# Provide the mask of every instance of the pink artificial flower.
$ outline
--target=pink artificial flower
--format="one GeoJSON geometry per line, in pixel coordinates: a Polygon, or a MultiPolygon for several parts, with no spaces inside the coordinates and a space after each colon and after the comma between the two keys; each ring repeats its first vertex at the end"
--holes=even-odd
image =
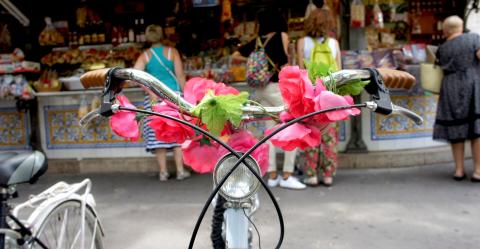
{"type": "Polygon", "coordinates": [[[189,102],[193,104],[196,104],[202,100],[208,89],[212,89],[215,85],[216,84],[214,81],[207,79],[198,77],[194,77],[186,82],[185,84],[184,91],[184,98],[189,102]]]}
{"type": "MultiPolygon", "coordinates": [[[[295,123],[273,136],[271,139],[272,144],[283,149],[283,150],[290,151],[294,150],[296,148],[304,149],[310,147],[315,147],[319,145],[321,141],[321,133],[319,129],[315,126],[307,124],[299,123],[295,123]]],[[[280,124],[266,130],[265,134],[268,135],[277,129],[282,125],[280,124]]]]}
{"type": "MultiPolygon", "coordinates": [[[[349,96],[341,96],[329,91],[321,91],[315,98],[315,110],[320,110],[332,108],[340,106],[353,105],[353,98],[349,96]]],[[[350,115],[356,115],[360,114],[360,110],[356,108],[352,108],[350,109],[340,110],[326,113],[315,116],[315,120],[321,123],[328,123],[343,120],[347,120],[350,115]]]]}
{"type": "Polygon", "coordinates": [[[316,80],[315,91],[315,96],[317,96],[320,92],[328,90],[327,89],[325,85],[324,86],[323,80],[319,78],[319,79],[316,80]]]}
{"type": "Polygon", "coordinates": [[[213,142],[212,141],[211,145],[201,144],[199,140],[187,140],[182,144],[183,158],[184,163],[192,168],[195,172],[200,173],[209,173],[213,172],[215,166],[219,158],[218,155],[218,144],[213,142]]]}
{"type": "Polygon", "coordinates": [[[215,96],[223,95],[234,94],[234,95],[239,94],[239,91],[233,87],[227,86],[223,83],[217,83],[211,80],[199,77],[195,77],[186,82],[184,90],[184,98],[189,102],[193,104],[199,103],[204,97],[208,90],[212,90],[215,96]]]}
{"type": "MultiPolygon", "coordinates": [[[[112,115],[109,121],[111,129],[119,136],[133,141],[137,141],[139,139],[140,135],[138,124],[136,117],[136,113],[129,111],[118,111],[112,115]]],[[[125,95],[118,95],[117,98],[120,104],[120,106],[132,108],[136,108],[128,99],[125,95]]]]}
{"type": "MultiPolygon", "coordinates": [[[[194,136],[194,130],[187,126],[172,120],[156,116],[150,116],[149,119],[150,120],[149,125],[155,132],[157,139],[164,142],[171,143],[183,143],[187,139],[194,136]]],[[[158,112],[170,116],[178,118],[184,118],[177,109],[163,102],[163,103],[155,105],[151,108],[156,112],[158,112]]],[[[190,121],[195,121],[193,120],[187,120],[190,121]]]]}
{"type": "Polygon", "coordinates": [[[284,111],[280,113],[279,117],[281,122],[284,123],[288,122],[294,119],[296,117],[294,117],[288,112],[287,112],[284,111]]]}
{"type": "Polygon", "coordinates": [[[223,83],[219,82],[220,83],[215,83],[217,84],[213,87],[214,93],[215,96],[226,95],[230,94],[237,95],[240,93],[238,90],[232,87],[228,86],[223,83]]]}
{"type": "Polygon", "coordinates": [[[283,67],[279,74],[279,87],[286,107],[291,114],[295,117],[299,117],[309,113],[313,112],[315,104],[314,102],[315,94],[314,88],[308,76],[308,71],[301,69],[297,66],[287,66],[283,67]]]}
{"type": "MultiPolygon", "coordinates": [[[[230,146],[236,151],[245,152],[255,145],[258,141],[253,134],[245,130],[233,134],[229,139],[227,143],[230,146]]],[[[260,167],[262,177],[265,174],[268,168],[269,158],[269,149],[268,144],[263,144],[252,152],[251,156],[257,161],[260,167]]],[[[218,151],[219,158],[229,153],[226,148],[220,147],[218,151]]]]}

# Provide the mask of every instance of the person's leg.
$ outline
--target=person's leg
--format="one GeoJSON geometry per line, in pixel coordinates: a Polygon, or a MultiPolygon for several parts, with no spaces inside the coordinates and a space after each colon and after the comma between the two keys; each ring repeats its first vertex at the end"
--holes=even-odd
{"type": "Polygon", "coordinates": [[[165,149],[160,148],[155,150],[156,159],[159,166],[159,177],[160,181],[165,181],[167,180],[169,176],[166,163],[166,149],[165,149]]]}
{"type": "Polygon", "coordinates": [[[474,171],[472,177],[472,178],[479,179],[480,179],[480,138],[476,138],[476,139],[471,140],[471,148],[473,157],[474,165],[474,171]]]}
{"type": "Polygon", "coordinates": [[[291,176],[294,170],[295,161],[297,152],[297,149],[295,149],[291,151],[285,151],[284,153],[283,172],[283,179],[286,179],[291,176]]]}
{"type": "Polygon", "coordinates": [[[182,172],[184,170],[183,163],[182,152],[181,147],[174,147],[173,150],[175,163],[177,172],[182,172]]]}
{"type": "Polygon", "coordinates": [[[305,149],[304,153],[305,155],[305,159],[304,172],[306,172],[307,178],[303,180],[305,184],[314,186],[318,185],[318,174],[317,169],[319,164],[318,159],[319,161],[319,147],[315,147],[313,148],[309,148],[305,149]]]}
{"type": "Polygon", "coordinates": [[[280,186],[285,188],[294,189],[302,189],[306,188],[306,185],[300,182],[296,177],[292,176],[292,174],[294,170],[296,155],[297,150],[296,149],[292,151],[285,151],[284,155],[283,172],[283,176],[280,180],[280,186]]]}
{"type": "Polygon", "coordinates": [[[269,162],[268,171],[267,169],[269,179],[277,179],[278,175],[277,173],[276,154],[276,149],[274,145],[270,142],[267,142],[269,146],[269,162]]]}
{"type": "MultiPolygon", "coordinates": [[[[272,84],[268,84],[265,88],[257,89],[255,92],[256,98],[261,105],[268,106],[277,106],[282,104],[281,100],[281,96],[279,93],[278,87],[272,84]],[[278,102],[278,98],[280,98],[280,104],[278,102]]],[[[269,186],[273,187],[278,185],[278,178],[276,160],[276,149],[270,141],[268,141],[269,149],[269,166],[267,172],[269,180],[269,186]]],[[[267,129],[272,127],[276,124],[273,120],[265,121],[265,128],[267,129]]]]}
{"type": "Polygon", "coordinates": [[[187,171],[185,169],[184,171],[182,150],[180,146],[173,148],[174,158],[177,172],[176,177],[177,180],[182,180],[186,178],[190,177],[190,173],[187,171]]]}
{"type": "Polygon", "coordinates": [[[465,172],[464,167],[464,142],[457,142],[451,144],[453,156],[455,164],[455,170],[454,177],[461,177],[463,176],[465,172]]]}
{"type": "Polygon", "coordinates": [[[322,141],[320,155],[319,156],[320,160],[320,164],[323,171],[323,181],[324,185],[329,186],[333,184],[333,177],[335,174],[338,163],[337,158],[337,149],[336,147],[338,143],[338,131],[336,125],[332,125],[322,136],[322,141]]]}

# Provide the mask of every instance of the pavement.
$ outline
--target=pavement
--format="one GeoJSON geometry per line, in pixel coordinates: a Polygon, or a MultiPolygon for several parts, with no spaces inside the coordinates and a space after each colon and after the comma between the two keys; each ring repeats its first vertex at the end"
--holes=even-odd
{"type": "MultiPolygon", "coordinates": [[[[316,187],[298,191],[276,188],[272,189],[283,211],[286,232],[282,248],[313,248],[350,249],[356,248],[441,249],[480,249],[480,184],[468,181],[456,182],[451,179],[453,164],[437,164],[428,166],[385,169],[340,169],[332,187],[316,187]]],[[[76,182],[88,177],[93,181],[93,191],[105,232],[104,244],[106,248],[148,249],[153,248],[187,248],[195,222],[212,188],[211,175],[195,175],[184,181],[158,182],[156,175],[149,173],[68,174],[50,174],[45,175],[36,185],[23,185],[18,188],[21,197],[16,202],[26,198],[30,194],[37,193],[58,181],[76,182]]],[[[260,193],[261,206],[254,219],[261,235],[261,248],[274,248],[279,235],[278,218],[263,189],[260,193]]],[[[209,236],[211,215],[211,207],[203,222],[194,248],[211,248],[209,236]]],[[[467,161],[467,173],[472,171],[472,161],[467,161]]]]}

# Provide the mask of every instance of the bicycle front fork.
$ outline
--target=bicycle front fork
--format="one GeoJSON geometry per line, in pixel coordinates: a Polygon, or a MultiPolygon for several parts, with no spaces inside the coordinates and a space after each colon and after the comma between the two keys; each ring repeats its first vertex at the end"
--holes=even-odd
{"type": "Polygon", "coordinates": [[[212,225],[211,238],[214,249],[224,249],[233,248],[246,249],[251,248],[252,238],[251,230],[248,219],[246,216],[245,211],[241,208],[225,208],[227,202],[221,195],[216,200],[215,207],[213,211],[212,225]]]}
{"type": "Polygon", "coordinates": [[[227,248],[234,248],[249,249],[249,222],[247,218],[244,210],[240,208],[227,208],[224,213],[225,217],[225,228],[226,244],[227,248]]]}

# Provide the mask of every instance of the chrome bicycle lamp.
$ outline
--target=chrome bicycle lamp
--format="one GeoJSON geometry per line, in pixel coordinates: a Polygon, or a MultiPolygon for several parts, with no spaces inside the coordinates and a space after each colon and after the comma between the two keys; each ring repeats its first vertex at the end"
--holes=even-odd
{"type": "MultiPolygon", "coordinates": [[[[241,202],[246,200],[254,194],[256,193],[260,185],[258,180],[246,166],[243,162],[242,162],[228,178],[218,192],[228,201],[233,202],[241,202]]],[[[217,185],[228,173],[234,166],[238,159],[234,154],[229,153],[221,158],[216,164],[213,176],[215,185],[217,185]]],[[[260,175],[260,169],[258,164],[255,159],[249,156],[244,161],[260,175]]]]}

